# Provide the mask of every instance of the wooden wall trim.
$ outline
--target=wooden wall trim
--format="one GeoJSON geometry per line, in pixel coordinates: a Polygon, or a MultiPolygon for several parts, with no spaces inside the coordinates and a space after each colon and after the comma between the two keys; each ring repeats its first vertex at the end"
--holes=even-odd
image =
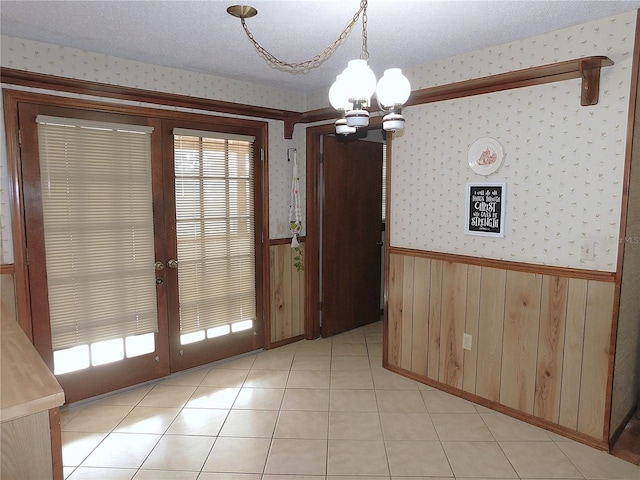
{"type": "MultiPolygon", "coordinates": [[[[291,244],[291,238],[281,238],[279,239],[270,239],[268,243],[269,243],[269,246],[291,244]]],[[[299,241],[301,244],[305,242],[306,237],[299,237],[299,241]]]]}
{"type": "MultiPolygon", "coordinates": [[[[454,99],[512,89],[539,85],[578,78],[582,78],[581,97],[581,106],[598,104],[600,69],[605,66],[610,66],[615,63],[606,56],[591,56],[493,75],[442,85],[412,91],[406,106],[418,105],[454,99]]],[[[325,108],[303,113],[302,122],[312,122],[331,119],[336,117],[335,109],[325,108]]],[[[380,111],[380,108],[373,107],[368,110],[372,113],[380,111]]]]}
{"type": "Polygon", "coordinates": [[[207,111],[261,118],[280,120],[285,123],[285,138],[292,139],[294,124],[301,122],[301,113],[297,112],[266,107],[248,105],[218,100],[140,89],[52,75],[25,71],[3,67],[0,70],[0,82],[8,84],[58,91],[138,102],[146,102],[160,105],[199,109],[207,111]]]}
{"type": "MultiPolygon", "coordinates": [[[[218,100],[145,90],[137,88],[120,86],[2,67],[0,71],[0,82],[16,85],[134,101],[138,101],[240,115],[279,120],[285,123],[284,134],[286,139],[292,139],[295,123],[309,123],[336,118],[336,111],[331,107],[310,111],[304,113],[265,107],[246,105],[218,100]]],[[[598,104],[600,73],[600,69],[605,66],[610,66],[615,63],[606,56],[590,56],[565,61],[442,85],[415,90],[411,94],[406,106],[418,105],[518,88],[527,87],[577,78],[582,78],[581,97],[581,106],[598,104]]],[[[379,107],[373,106],[368,110],[372,113],[381,111],[379,107]]]]}
{"type": "MultiPolygon", "coordinates": [[[[268,124],[263,120],[246,119],[199,113],[195,113],[158,108],[158,106],[142,106],[120,103],[99,101],[95,99],[77,98],[64,97],[51,92],[43,93],[7,88],[2,87],[6,120],[8,117],[7,109],[21,102],[43,105],[120,114],[158,118],[165,120],[191,121],[195,123],[206,123],[216,120],[229,126],[239,126],[248,125],[252,128],[261,129],[264,135],[268,130],[268,124]]],[[[268,139],[264,138],[265,156],[268,158],[268,139]]],[[[10,130],[5,124],[5,130],[10,130]]]]}
{"type": "Polygon", "coordinates": [[[508,270],[580,279],[601,281],[608,282],[615,282],[616,278],[615,272],[607,272],[591,270],[535,264],[469,256],[413,249],[390,246],[389,253],[394,254],[411,256],[464,264],[508,270]]]}
{"type": "Polygon", "coordinates": [[[335,129],[333,124],[311,127],[306,129],[306,206],[307,236],[305,246],[305,339],[310,340],[320,337],[319,292],[320,284],[319,280],[320,270],[320,206],[321,202],[320,195],[320,165],[321,139],[322,135],[334,133],[335,129]]]}
{"type": "Polygon", "coordinates": [[[9,91],[3,90],[3,101],[8,169],[11,205],[12,241],[14,252],[14,274],[17,321],[28,338],[33,342],[32,314],[31,315],[29,282],[27,268],[26,229],[24,215],[24,200],[22,194],[22,174],[18,133],[18,103],[9,91]]]}
{"type": "Polygon", "coordinates": [[[271,342],[267,349],[272,349],[295,343],[299,341],[304,340],[304,335],[299,335],[297,336],[278,341],[274,342],[271,342]]]}
{"type": "Polygon", "coordinates": [[[50,438],[51,436],[51,452],[52,462],[53,480],[64,480],[62,453],[61,423],[60,420],[60,406],[49,410],[50,438]]]}
{"type": "Polygon", "coordinates": [[[0,274],[14,274],[15,272],[15,265],[13,264],[0,264],[0,274]]]}
{"type": "Polygon", "coordinates": [[[621,304],[625,252],[627,231],[627,221],[629,213],[629,193],[632,180],[631,173],[634,149],[634,138],[640,138],[640,134],[636,130],[638,124],[636,116],[638,111],[638,97],[640,93],[640,8],[636,15],[636,24],[630,86],[624,170],[623,177],[621,210],[616,279],[616,286],[614,296],[614,307],[612,317],[612,331],[609,348],[610,356],[608,376],[606,407],[606,433],[609,437],[611,446],[616,441],[622,428],[626,425],[626,420],[621,426],[613,426],[615,432],[611,433],[611,428],[613,401],[613,386],[615,367],[615,360],[617,345],[617,336],[621,304]]]}
{"type": "Polygon", "coordinates": [[[383,362],[384,368],[416,381],[462,398],[525,422],[545,429],[580,442],[598,449],[608,451],[609,447],[608,443],[604,441],[599,441],[595,438],[551,422],[542,419],[477,395],[428,378],[417,374],[408,370],[383,362]]]}
{"type": "MultiPolygon", "coordinates": [[[[633,59],[630,91],[629,96],[629,104],[625,153],[625,159],[622,189],[622,196],[620,226],[618,247],[617,270],[616,282],[618,286],[616,294],[619,300],[622,277],[626,242],[621,240],[626,238],[627,224],[627,219],[629,208],[629,192],[631,181],[631,169],[633,149],[634,134],[638,99],[640,68],[640,8],[637,13],[635,38],[633,59]]],[[[615,347],[615,338],[611,346],[615,347]]]]}

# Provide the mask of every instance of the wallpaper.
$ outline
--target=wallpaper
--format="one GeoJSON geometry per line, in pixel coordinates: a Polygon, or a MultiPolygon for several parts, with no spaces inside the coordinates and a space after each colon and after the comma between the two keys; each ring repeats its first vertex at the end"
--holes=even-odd
{"type": "MultiPolygon", "coordinates": [[[[390,232],[393,246],[534,263],[609,271],[615,271],[619,228],[631,60],[635,26],[635,12],[434,62],[405,72],[415,89],[489,75],[590,55],[608,55],[616,64],[602,69],[600,101],[596,106],[580,107],[580,80],[574,80],[406,108],[407,129],[394,137],[392,157],[390,232]],[[464,235],[465,183],[506,182],[506,214],[504,239],[464,235]],[[493,137],[504,147],[505,159],[500,169],[487,177],[475,174],[468,166],[468,146],[481,137],[493,137]]],[[[326,91],[310,96],[216,77],[138,63],[83,51],[11,38],[2,36],[1,64],[8,67],[128,86],[299,111],[327,106],[326,91]]],[[[292,167],[287,160],[287,149],[296,148],[300,171],[300,186],[304,204],[305,127],[297,124],[293,140],[283,140],[283,123],[269,120],[269,238],[288,237],[288,214],[292,167]]],[[[3,247],[7,244],[7,221],[6,194],[4,186],[0,215],[3,247]]],[[[3,147],[0,174],[6,172],[6,153],[3,147]]]]}
{"type": "MultiPolygon", "coordinates": [[[[220,100],[303,112],[306,108],[306,97],[300,93],[231,80],[219,77],[146,64],[79,50],[2,36],[0,63],[5,67],[99,82],[220,100]]],[[[297,151],[301,177],[300,186],[302,200],[304,204],[304,179],[305,149],[304,128],[297,125],[293,140],[284,140],[283,122],[269,120],[269,147],[266,157],[269,173],[269,226],[270,238],[284,238],[290,236],[288,225],[289,196],[292,174],[291,166],[287,163],[287,149],[293,148],[297,151]]],[[[2,246],[0,263],[13,263],[11,240],[9,200],[6,170],[7,165],[4,127],[1,131],[0,192],[0,241],[2,246]]],[[[142,104],[141,105],[207,114],[211,112],[142,104]]],[[[306,230],[303,217],[303,235],[306,230]]]]}
{"type": "Polygon", "coordinates": [[[411,107],[404,109],[407,127],[393,142],[391,192],[391,242],[393,246],[531,263],[609,271],[616,269],[631,70],[635,25],[635,11],[607,19],[496,47],[442,60],[407,72],[413,89],[421,88],[592,55],[608,55],[616,64],[601,70],[600,102],[594,106],[580,107],[580,79],[411,107]],[[506,214],[504,238],[464,235],[466,183],[506,182],[506,214]],[[469,166],[468,151],[471,144],[481,137],[494,137],[502,146],[506,155],[500,169],[489,176],[476,175],[469,166]]]}
{"type": "Polygon", "coordinates": [[[208,75],[171,68],[152,65],[76,49],[2,36],[1,41],[1,63],[3,67],[50,74],[84,80],[171,93],[295,111],[303,111],[307,108],[305,95],[301,93],[208,75]]]}
{"type": "Polygon", "coordinates": [[[306,221],[304,205],[306,200],[305,191],[306,153],[305,126],[299,123],[295,126],[293,140],[283,140],[283,122],[271,121],[269,129],[270,153],[269,164],[269,208],[270,216],[269,223],[270,239],[277,239],[291,237],[289,229],[289,211],[293,171],[293,164],[288,157],[293,155],[293,150],[288,154],[288,149],[294,149],[297,157],[299,180],[299,189],[302,207],[302,235],[306,235],[306,221]]]}

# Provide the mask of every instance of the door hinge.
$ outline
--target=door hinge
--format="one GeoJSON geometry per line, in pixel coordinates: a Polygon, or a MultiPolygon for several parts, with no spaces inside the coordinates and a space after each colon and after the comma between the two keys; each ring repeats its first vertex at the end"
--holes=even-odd
{"type": "Polygon", "coordinates": [[[265,157],[264,150],[262,147],[260,150],[260,158],[261,162],[264,162],[265,157]]]}
{"type": "Polygon", "coordinates": [[[318,304],[318,310],[321,311],[323,310],[323,303],[321,300],[318,304]]]}
{"type": "Polygon", "coordinates": [[[22,137],[21,130],[18,130],[18,139],[19,145],[21,148],[22,144],[22,137]]]}
{"type": "Polygon", "coordinates": [[[261,243],[264,244],[264,232],[261,232],[261,243]]]}
{"type": "Polygon", "coordinates": [[[319,163],[322,164],[324,163],[324,154],[322,151],[319,155],[319,163]]]}

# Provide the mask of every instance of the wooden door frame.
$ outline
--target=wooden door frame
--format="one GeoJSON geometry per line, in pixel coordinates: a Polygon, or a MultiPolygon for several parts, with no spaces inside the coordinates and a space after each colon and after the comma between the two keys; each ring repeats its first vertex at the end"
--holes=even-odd
{"type": "MultiPolygon", "coordinates": [[[[306,221],[307,225],[305,240],[305,307],[304,335],[308,341],[320,337],[319,305],[320,301],[319,283],[320,261],[320,244],[321,240],[320,229],[320,165],[321,139],[323,135],[335,133],[335,125],[331,123],[306,128],[306,221]]],[[[392,135],[387,135],[387,143],[386,223],[388,226],[390,196],[390,164],[392,135]]],[[[385,229],[384,268],[384,299],[385,323],[386,325],[387,295],[389,228],[385,229]]],[[[382,117],[372,117],[369,127],[382,128],[382,117]]]]}
{"type": "MultiPolygon", "coordinates": [[[[211,362],[212,351],[216,350],[213,361],[231,357],[241,347],[246,354],[246,348],[249,344],[252,351],[267,347],[270,336],[268,332],[269,319],[268,315],[269,269],[268,245],[263,239],[268,237],[261,227],[268,228],[268,200],[266,196],[268,191],[268,175],[266,162],[262,160],[266,135],[266,125],[257,128],[254,124],[240,125],[218,125],[212,130],[210,125],[200,117],[181,119],[162,119],[163,144],[162,149],[165,185],[164,196],[175,195],[173,164],[174,160],[174,128],[180,128],[254,136],[253,152],[254,180],[254,219],[256,228],[254,232],[255,266],[256,325],[253,329],[242,332],[242,336],[248,338],[230,340],[223,337],[214,340],[215,348],[209,338],[205,339],[206,344],[199,342],[182,347],[179,341],[179,331],[174,321],[178,315],[178,306],[169,302],[168,308],[169,316],[169,348],[171,373],[199,366],[211,362]],[[191,351],[189,361],[182,361],[182,349],[191,351]],[[172,170],[170,175],[166,174],[168,168],[172,170]]],[[[177,254],[175,197],[165,211],[164,225],[169,234],[166,239],[167,256],[171,252],[177,254]]],[[[178,283],[167,279],[166,286],[170,293],[169,299],[179,299],[178,283]]]]}
{"type": "Polygon", "coordinates": [[[268,122],[260,120],[228,117],[217,115],[185,112],[142,106],[103,102],[92,99],[66,97],[52,93],[40,93],[4,88],[2,90],[3,99],[11,209],[12,233],[12,242],[14,250],[14,264],[13,268],[15,287],[17,321],[29,339],[33,343],[33,329],[27,254],[27,246],[21,153],[18,119],[18,104],[24,103],[100,112],[153,118],[164,120],[207,123],[218,122],[230,128],[252,126],[255,135],[262,140],[253,146],[258,152],[264,150],[264,158],[257,166],[261,169],[262,197],[256,200],[255,207],[263,220],[260,226],[256,225],[256,238],[261,239],[256,244],[256,264],[260,263],[262,270],[261,275],[256,278],[256,294],[257,308],[262,310],[262,316],[256,319],[263,322],[263,345],[268,346],[270,340],[269,297],[269,265],[268,242],[263,240],[269,238],[268,214],[269,210],[268,137],[268,122]]]}

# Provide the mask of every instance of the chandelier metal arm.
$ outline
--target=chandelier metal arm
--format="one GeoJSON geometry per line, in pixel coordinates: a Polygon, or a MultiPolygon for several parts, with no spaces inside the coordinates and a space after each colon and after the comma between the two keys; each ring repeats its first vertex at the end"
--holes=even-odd
{"type": "Polygon", "coordinates": [[[311,69],[316,68],[326,61],[345,40],[348,37],[361,14],[363,15],[363,40],[362,59],[368,59],[367,40],[366,25],[367,27],[367,16],[366,12],[368,0],[361,0],[360,8],[346,27],[337,39],[320,53],[309,60],[297,63],[288,62],[281,60],[267,50],[256,40],[246,24],[244,16],[240,17],[243,28],[247,36],[260,56],[262,56],[272,67],[286,72],[295,74],[308,73],[311,69]]]}

